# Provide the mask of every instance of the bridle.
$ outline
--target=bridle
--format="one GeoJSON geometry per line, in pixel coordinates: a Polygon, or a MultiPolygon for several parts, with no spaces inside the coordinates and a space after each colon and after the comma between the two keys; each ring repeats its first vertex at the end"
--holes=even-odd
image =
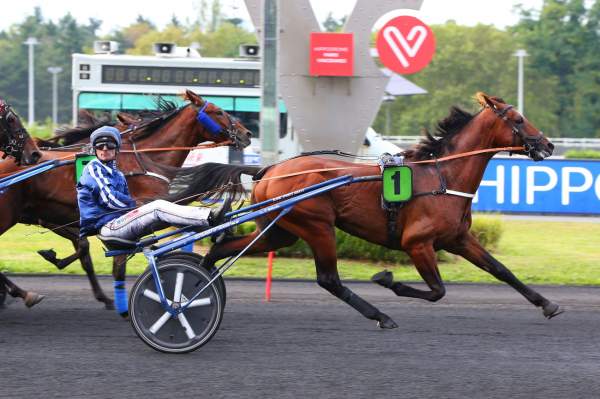
{"type": "Polygon", "coordinates": [[[509,125],[513,133],[513,146],[515,146],[517,137],[519,137],[523,142],[524,151],[529,157],[533,158],[533,152],[536,151],[538,146],[544,137],[543,133],[541,131],[534,136],[526,134],[524,130],[524,118],[521,116],[519,123],[508,118],[507,115],[508,111],[514,108],[512,105],[508,105],[501,110],[500,110],[495,107],[487,106],[489,108],[500,118],[509,125]]]}
{"type": "Polygon", "coordinates": [[[228,121],[228,125],[225,130],[221,125],[217,123],[210,117],[206,111],[207,108],[210,103],[207,101],[205,101],[202,107],[199,107],[196,119],[212,134],[216,136],[223,133],[223,129],[228,137],[234,144],[235,148],[239,150],[243,148],[237,135],[242,134],[236,126],[233,117],[228,113],[222,110],[219,110],[226,116],[228,121]]]}
{"type": "Polygon", "coordinates": [[[8,121],[11,116],[16,119],[18,118],[10,106],[10,105],[0,100],[0,128],[2,131],[0,135],[0,149],[4,152],[2,159],[12,155],[16,160],[17,164],[20,164],[23,153],[26,143],[28,135],[27,131],[21,126],[16,129],[12,129],[8,121]]]}

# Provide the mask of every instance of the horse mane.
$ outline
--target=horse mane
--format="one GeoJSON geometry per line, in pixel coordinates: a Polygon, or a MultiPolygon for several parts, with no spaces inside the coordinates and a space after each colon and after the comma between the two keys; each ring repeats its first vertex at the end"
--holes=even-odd
{"type": "MultiPolygon", "coordinates": [[[[66,127],[57,129],[54,136],[46,140],[38,139],[38,146],[53,148],[57,148],[74,144],[88,140],[93,131],[103,126],[116,126],[117,122],[110,120],[109,116],[96,117],[89,111],[84,110],[79,112],[79,124],[75,127],[66,127]]],[[[135,133],[135,138],[138,139],[149,136],[156,131],[156,129],[173,116],[180,110],[175,102],[167,100],[160,97],[154,100],[158,110],[144,110],[135,114],[139,117],[140,128],[135,133]]]]}
{"type": "Polygon", "coordinates": [[[189,104],[180,107],[179,108],[175,102],[163,99],[161,96],[155,100],[158,110],[143,110],[138,113],[141,126],[137,127],[132,133],[131,138],[138,140],[151,136],[159,128],[182,110],[188,106],[189,104]]]}
{"type": "MultiPolygon", "coordinates": [[[[424,138],[412,149],[405,151],[403,155],[416,160],[422,160],[440,156],[444,150],[452,150],[450,142],[452,138],[462,131],[465,126],[485,108],[483,108],[474,115],[457,106],[451,106],[449,115],[442,120],[437,122],[435,131],[433,135],[426,129],[424,129],[424,138]]],[[[477,103],[483,107],[487,106],[484,93],[479,92],[474,96],[477,103]]],[[[493,96],[490,99],[502,104],[507,104],[502,98],[493,96]]]]}
{"type": "Polygon", "coordinates": [[[116,125],[116,122],[111,121],[107,115],[100,117],[96,117],[90,112],[85,110],[81,110],[78,117],[80,123],[75,127],[62,127],[55,130],[55,135],[48,139],[38,139],[38,146],[52,148],[57,148],[74,144],[84,140],[90,136],[93,131],[100,127],[108,125],[112,126],[116,125]]]}

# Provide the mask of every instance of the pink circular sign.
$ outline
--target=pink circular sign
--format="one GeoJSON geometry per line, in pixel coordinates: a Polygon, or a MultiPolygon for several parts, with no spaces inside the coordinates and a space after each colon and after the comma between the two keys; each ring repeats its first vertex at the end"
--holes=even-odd
{"type": "Polygon", "coordinates": [[[379,31],[377,37],[376,45],[381,62],[388,68],[393,71],[400,74],[411,74],[420,71],[428,65],[432,58],[435,52],[435,37],[430,27],[416,17],[404,15],[394,18],[387,22],[379,31]]]}

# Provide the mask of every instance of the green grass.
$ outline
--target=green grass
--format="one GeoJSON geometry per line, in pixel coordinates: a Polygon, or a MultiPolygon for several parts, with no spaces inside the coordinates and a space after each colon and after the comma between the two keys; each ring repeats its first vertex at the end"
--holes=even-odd
{"type": "MultiPolygon", "coordinates": [[[[503,225],[504,232],[494,255],[526,283],[596,285],[600,283],[600,223],[580,223],[510,220],[504,220],[503,225]]],[[[0,237],[0,270],[16,273],[59,273],[56,268],[43,260],[35,251],[53,247],[61,258],[73,252],[69,242],[51,233],[39,234],[45,230],[40,228],[18,225],[0,237]]],[[[413,266],[340,260],[339,265],[340,274],[343,279],[367,280],[374,273],[385,268],[392,270],[398,280],[411,281],[421,281],[413,266]]],[[[440,265],[442,276],[446,282],[498,282],[494,278],[466,261],[458,258],[440,265]]],[[[274,278],[316,278],[312,259],[276,258],[274,268],[274,278]]],[[[244,257],[227,272],[226,276],[264,278],[266,271],[266,257],[244,257]]],[[[92,239],[92,253],[97,274],[110,274],[112,269],[111,259],[104,257],[99,241],[92,239]]],[[[139,274],[145,267],[144,257],[138,254],[128,265],[128,274],[139,274]]],[[[76,263],[59,272],[69,274],[83,274],[81,267],[76,263]]]]}

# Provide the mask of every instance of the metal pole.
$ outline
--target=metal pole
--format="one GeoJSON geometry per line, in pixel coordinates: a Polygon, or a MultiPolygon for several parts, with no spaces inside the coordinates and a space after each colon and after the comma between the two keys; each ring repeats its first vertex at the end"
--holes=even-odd
{"type": "Polygon", "coordinates": [[[28,45],[28,124],[31,125],[35,122],[34,110],[34,45],[37,45],[38,43],[37,39],[33,37],[29,37],[24,43],[24,44],[28,45]]]}
{"type": "Polygon", "coordinates": [[[52,74],[52,117],[53,125],[56,126],[57,124],[57,115],[58,99],[57,90],[58,74],[62,72],[62,67],[47,67],[48,72],[52,74]]]}
{"type": "Polygon", "coordinates": [[[524,58],[528,55],[525,49],[518,49],[514,54],[518,59],[518,109],[521,114],[524,114],[524,58]]]}
{"type": "Polygon", "coordinates": [[[268,165],[277,162],[278,158],[279,119],[278,96],[278,56],[277,52],[278,36],[278,0],[263,0],[263,14],[262,57],[262,63],[261,86],[262,88],[260,122],[261,156],[261,161],[263,165],[268,165]]]}

